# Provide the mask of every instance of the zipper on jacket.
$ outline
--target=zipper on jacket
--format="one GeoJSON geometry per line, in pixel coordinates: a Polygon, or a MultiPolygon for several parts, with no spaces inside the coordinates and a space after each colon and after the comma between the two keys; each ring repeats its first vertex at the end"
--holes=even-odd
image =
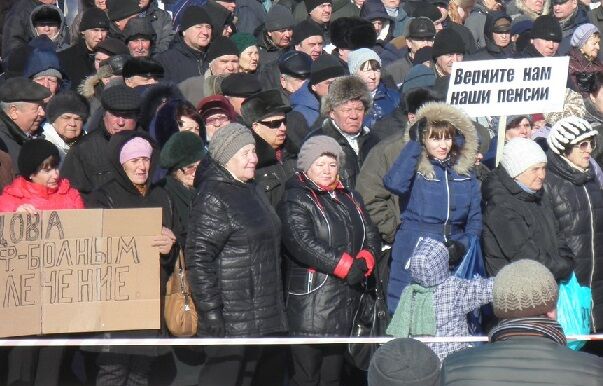
{"type": "MultiPolygon", "coordinates": [[[[586,196],[589,208],[590,226],[591,233],[590,237],[591,245],[591,270],[589,282],[589,288],[592,288],[592,284],[595,268],[595,261],[594,242],[594,238],[595,232],[593,220],[593,209],[591,203],[591,201],[586,185],[582,185],[586,196]]],[[[591,321],[592,327],[594,332],[596,332],[596,327],[594,318],[593,314],[594,302],[591,295],[591,321]]]]}
{"type": "Polygon", "coordinates": [[[448,176],[448,172],[446,168],[445,169],[444,167],[447,198],[446,218],[443,229],[444,229],[444,240],[448,242],[447,234],[447,230],[450,214],[450,193],[448,176]]]}

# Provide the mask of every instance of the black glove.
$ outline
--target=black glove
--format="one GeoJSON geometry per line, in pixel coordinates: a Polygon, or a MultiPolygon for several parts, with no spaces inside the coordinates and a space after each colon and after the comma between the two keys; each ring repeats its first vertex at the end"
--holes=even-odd
{"type": "Polygon", "coordinates": [[[465,254],[466,250],[465,246],[461,242],[453,240],[449,240],[444,243],[448,250],[449,256],[449,267],[452,268],[458,265],[461,261],[465,254]]]}
{"type": "Polygon", "coordinates": [[[206,312],[202,312],[200,315],[201,317],[199,321],[200,327],[199,329],[202,335],[214,337],[225,337],[225,327],[223,318],[222,313],[218,310],[211,310],[206,312]]]}
{"type": "Polygon", "coordinates": [[[355,259],[346,277],[346,280],[349,285],[355,285],[360,283],[364,278],[368,268],[364,259],[355,259]]]}
{"type": "Polygon", "coordinates": [[[427,127],[427,118],[424,117],[409,127],[409,138],[414,141],[420,141],[421,139],[422,134],[423,134],[427,127]]]}

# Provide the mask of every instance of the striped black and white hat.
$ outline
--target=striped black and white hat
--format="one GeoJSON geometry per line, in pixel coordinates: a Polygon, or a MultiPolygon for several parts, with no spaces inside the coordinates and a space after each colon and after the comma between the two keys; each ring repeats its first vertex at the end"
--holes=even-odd
{"type": "Polygon", "coordinates": [[[581,118],[575,116],[571,116],[562,119],[555,123],[552,128],[547,139],[548,144],[550,149],[557,154],[562,155],[571,146],[577,144],[586,139],[597,135],[597,131],[593,129],[587,121],[581,118]]]}

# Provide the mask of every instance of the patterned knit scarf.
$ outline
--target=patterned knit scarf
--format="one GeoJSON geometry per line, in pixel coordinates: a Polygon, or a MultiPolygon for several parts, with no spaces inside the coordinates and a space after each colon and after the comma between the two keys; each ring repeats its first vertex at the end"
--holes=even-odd
{"type": "Polygon", "coordinates": [[[499,341],[503,341],[516,336],[536,336],[545,337],[565,346],[567,343],[562,327],[556,321],[546,317],[533,317],[527,318],[507,319],[503,320],[491,330],[489,337],[491,343],[499,341]]]}

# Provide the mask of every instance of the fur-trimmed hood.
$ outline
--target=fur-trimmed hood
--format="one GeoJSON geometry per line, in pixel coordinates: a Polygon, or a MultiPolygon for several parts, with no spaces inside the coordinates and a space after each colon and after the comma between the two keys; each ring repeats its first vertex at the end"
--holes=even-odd
{"type": "MultiPolygon", "coordinates": [[[[428,125],[436,121],[446,121],[452,124],[459,132],[463,137],[463,143],[459,148],[459,152],[456,160],[452,168],[459,174],[468,175],[475,164],[475,158],[477,154],[478,142],[476,129],[469,117],[462,111],[450,105],[440,102],[429,102],[416,112],[416,122],[424,117],[427,118],[428,125]]],[[[427,155],[426,149],[423,147],[421,157],[417,167],[417,171],[428,178],[435,178],[435,172],[432,164],[427,155]]],[[[405,141],[409,140],[407,131],[405,135],[405,141]]]]}
{"type": "Polygon", "coordinates": [[[101,83],[101,77],[98,73],[89,76],[84,79],[77,89],[80,95],[84,96],[88,100],[95,96],[96,87],[101,83]]]}

